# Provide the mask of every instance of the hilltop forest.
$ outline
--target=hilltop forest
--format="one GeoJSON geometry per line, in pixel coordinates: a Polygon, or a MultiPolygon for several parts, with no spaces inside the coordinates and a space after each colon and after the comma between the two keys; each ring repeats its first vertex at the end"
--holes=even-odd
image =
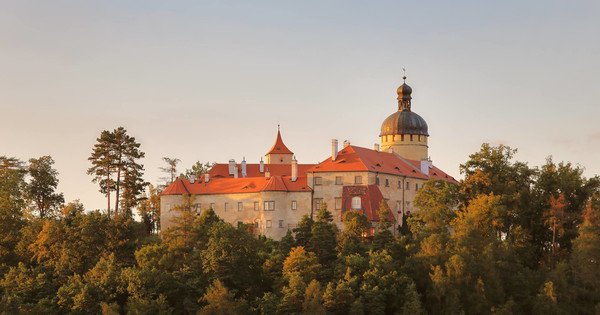
{"type": "MultiPolygon", "coordinates": [[[[516,150],[507,147],[484,144],[459,167],[464,178],[457,186],[440,181],[428,181],[419,191],[415,201],[418,211],[404,218],[396,232],[390,222],[380,221],[371,234],[371,223],[359,212],[348,211],[343,215],[344,229],[338,229],[332,222],[332,214],[324,204],[312,217],[306,216],[280,241],[253,236],[245,226],[235,227],[222,221],[212,209],[205,209],[197,215],[192,195],[174,210],[180,213],[173,229],[160,230],[160,185],[151,185],[144,180],[143,152],[139,143],[122,128],[102,132],[90,154],[88,175],[108,201],[105,210],[86,209],[78,200],[65,202],[63,194],[57,191],[59,171],[55,169],[52,157],[44,156],[24,161],[8,156],[0,156],[0,312],[6,314],[423,314],[600,314],[600,178],[584,178],[582,168],[574,164],[547,159],[544,165],[532,167],[515,159],[516,150]]],[[[166,183],[178,175],[176,158],[165,158],[166,183]]],[[[201,174],[211,165],[198,163],[185,174],[201,174]]],[[[383,204],[378,211],[382,214],[390,210],[383,204]]]]}

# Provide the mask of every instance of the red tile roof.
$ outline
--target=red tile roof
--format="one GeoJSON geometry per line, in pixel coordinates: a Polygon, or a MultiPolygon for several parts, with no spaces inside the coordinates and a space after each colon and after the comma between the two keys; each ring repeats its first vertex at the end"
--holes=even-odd
{"type": "Polygon", "coordinates": [[[280,131],[278,129],[277,137],[275,143],[272,148],[271,148],[267,154],[293,154],[293,152],[283,143],[280,131]]]}
{"type": "Polygon", "coordinates": [[[420,167],[420,161],[417,161],[405,159],[393,153],[379,151],[350,145],[340,151],[335,161],[332,161],[330,157],[307,171],[309,172],[333,172],[356,171],[368,171],[409,177],[423,179],[437,179],[446,180],[450,182],[457,183],[455,179],[445,173],[435,166],[431,167],[429,176],[421,172],[420,167]]]}
{"type": "MultiPolygon", "coordinates": [[[[377,185],[360,185],[356,186],[344,186],[342,194],[342,211],[356,211],[358,210],[352,209],[352,198],[357,196],[361,198],[361,209],[358,211],[362,211],[370,221],[379,221],[378,212],[381,203],[385,201],[381,192],[377,185]]],[[[396,221],[391,211],[389,211],[387,221],[396,221]]],[[[389,207],[386,202],[386,206],[389,207]]]]}
{"type": "Polygon", "coordinates": [[[179,178],[167,187],[160,195],[170,195],[193,194],[197,195],[218,194],[251,193],[266,191],[310,192],[312,190],[307,186],[307,177],[298,177],[294,183],[289,176],[272,176],[268,178],[264,177],[230,178],[210,178],[208,183],[204,182],[204,177],[203,177],[191,184],[189,180],[179,178]]]}
{"type": "MultiPolygon", "coordinates": [[[[264,166],[265,171],[269,171],[272,176],[291,176],[291,164],[265,164],[264,166]]],[[[221,177],[234,177],[231,175],[229,175],[229,165],[224,163],[220,164],[215,164],[209,171],[210,176],[214,178],[221,177]]],[[[260,172],[260,164],[246,164],[247,172],[247,177],[264,177],[266,174],[260,172]]],[[[298,177],[306,176],[307,171],[316,164],[298,164],[298,177]]],[[[238,172],[238,177],[242,178],[241,164],[237,164],[238,172]]]]}

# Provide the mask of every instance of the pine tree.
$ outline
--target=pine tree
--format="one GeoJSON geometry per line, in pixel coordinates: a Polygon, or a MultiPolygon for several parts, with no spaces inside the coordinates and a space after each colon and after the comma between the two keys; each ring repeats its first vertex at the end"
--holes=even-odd
{"type": "Polygon", "coordinates": [[[107,213],[110,218],[111,214],[111,205],[110,196],[115,187],[113,178],[114,168],[114,162],[115,158],[113,148],[114,136],[110,131],[104,130],[97,139],[97,143],[95,144],[90,157],[88,159],[93,165],[87,170],[87,174],[93,176],[92,181],[99,184],[101,193],[105,194],[107,198],[107,213]]]}
{"type": "Polygon", "coordinates": [[[324,281],[328,281],[333,277],[334,263],[337,257],[336,251],[337,241],[336,242],[337,227],[332,223],[333,219],[332,215],[327,209],[327,205],[323,202],[322,207],[318,212],[316,221],[312,224],[311,234],[307,248],[311,252],[315,253],[322,268],[321,269],[320,278],[324,281]]]}

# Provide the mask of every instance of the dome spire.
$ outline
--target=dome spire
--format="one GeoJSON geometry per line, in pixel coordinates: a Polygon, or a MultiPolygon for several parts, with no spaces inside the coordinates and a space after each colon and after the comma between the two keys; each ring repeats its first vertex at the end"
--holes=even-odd
{"type": "Polygon", "coordinates": [[[401,111],[411,111],[411,98],[412,88],[405,83],[407,77],[406,76],[406,72],[405,68],[402,68],[403,72],[403,83],[397,90],[398,98],[397,96],[398,104],[398,110],[401,111]]]}

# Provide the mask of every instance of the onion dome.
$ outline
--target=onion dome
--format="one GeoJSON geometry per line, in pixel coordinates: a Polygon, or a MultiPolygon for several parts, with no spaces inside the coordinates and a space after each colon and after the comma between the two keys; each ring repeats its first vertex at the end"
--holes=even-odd
{"type": "MultiPolygon", "coordinates": [[[[411,111],[412,93],[412,88],[404,82],[397,90],[398,98],[398,111],[392,114],[385,119],[381,127],[381,132],[380,136],[391,135],[400,135],[404,134],[423,135],[428,136],[428,128],[427,124],[423,118],[417,114],[411,111]]],[[[406,76],[402,77],[405,81],[406,76]]]]}

